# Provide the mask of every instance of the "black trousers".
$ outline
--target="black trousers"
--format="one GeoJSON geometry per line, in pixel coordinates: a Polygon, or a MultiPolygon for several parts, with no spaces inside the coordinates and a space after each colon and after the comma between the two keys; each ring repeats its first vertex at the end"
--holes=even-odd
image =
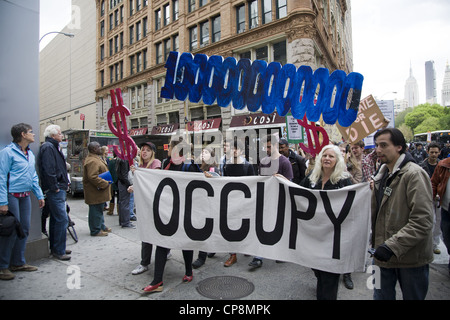
{"type": "Polygon", "coordinates": [[[317,279],[317,288],[316,290],[317,300],[337,300],[337,296],[339,283],[340,274],[337,274],[323,271],[314,269],[313,270],[317,279]]]}
{"type": "MultiPolygon", "coordinates": [[[[167,260],[167,254],[169,253],[170,249],[158,246],[157,245],[155,253],[155,265],[154,278],[150,285],[158,284],[163,281],[163,277],[165,265],[167,260]]],[[[193,250],[182,250],[184,260],[185,264],[185,275],[190,276],[192,275],[192,270],[193,250]]]]}

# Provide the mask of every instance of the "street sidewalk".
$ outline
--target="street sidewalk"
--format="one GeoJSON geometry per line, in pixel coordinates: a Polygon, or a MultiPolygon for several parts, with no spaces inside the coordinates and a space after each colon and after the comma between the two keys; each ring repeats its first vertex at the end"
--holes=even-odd
{"type": "MultiPolygon", "coordinates": [[[[242,278],[254,285],[254,290],[240,300],[315,300],[316,279],[311,269],[291,263],[279,263],[265,259],[262,267],[251,271],[248,263],[253,259],[238,253],[238,263],[226,269],[223,264],[228,257],[228,253],[218,253],[212,258],[208,258],[204,266],[194,270],[194,280],[186,284],[181,281],[184,274],[184,262],[180,250],[172,250],[172,258],[167,262],[164,277],[164,291],[144,295],[142,289],[152,281],[154,264],[154,255],[149,270],[139,275],[132,275],[131,271],[139,264],[141,246],[137,229],[121,228],[118,223],[118,216],[105,216],[106,225],[112,228],[112,233],[105,237],[90,237],[87,222],[88,208],[83,198],[69,198],[68,202],[71,208],[70,215],[74,223],[80,241],[76,244],[68,235],[67,246],[72,252],[70,261],[61,261],[49,258],[28,262],[40,269],[35,272],[17,272],[14,280],[0,282],[0,300],[6,300],[181,300],[212,301],[209,297],[200,294],[197,287],[202,280],[220,276],[230,276],[242,278]]],[[[435,262],[430,265],[430,283],[427,300],[450,300],[450,279],[447,268],[449,258],[442,243],[440,247],[442,253],[435,256],[435,262]]],[[[338,300],[372,300],[372,291],[367,286],[370,275],[366,273],[352,273],[355,289],[351,290],[346,289],[341,281],[338,296],[338,300]]],[[[401,300],[401,293],[398,289],[397,297],[401,300]]],[[[194,252],[194,261],[198,253],[194,252]]]]}

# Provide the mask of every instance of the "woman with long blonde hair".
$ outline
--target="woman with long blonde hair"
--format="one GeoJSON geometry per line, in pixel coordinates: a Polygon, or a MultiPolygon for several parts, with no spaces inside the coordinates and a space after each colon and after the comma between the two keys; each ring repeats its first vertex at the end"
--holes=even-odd
{"type": "MultiPolygon", "coordinates": [[[[328,145],[324,147],[316,158],[314,168],[309,176],[305,177],[300,184],[303,187],[312,189],[327,190],[339,189],[352,184],[351,176],[346,169],[346,164],[343,156],[339,148],[334,145],[328,145]]],[[[340,274],[332,273],[314,269],[313,270],[317,279],[317,284],[316,295],[318,300],[336,300],[338,290],[340,274]]]]}

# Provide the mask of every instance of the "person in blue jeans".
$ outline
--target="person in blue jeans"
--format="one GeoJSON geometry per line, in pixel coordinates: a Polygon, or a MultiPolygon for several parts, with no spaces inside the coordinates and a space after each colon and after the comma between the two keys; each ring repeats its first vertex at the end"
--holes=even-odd
{"type": "Polygon", "coordinates": [[[11,134],[13,138],[13,142],[0,151],[0,214],[6,214],[9,210],[21,224],[25,236],[20,238],[15,231],[9,237],[0,237],[0,280],[9,280],[14,279],[15,275],[11,271],[37,271],[36,267],[27,264],[25,258],[25,249],[30,227],[31,211],[31,204],[30,193],[33,192],[38,199],[40,208],[44,207],[45,203],[44,196],[39,184],[39,179],[35,169],[35,157],[28,145],[34,141],[34,134],[30,125],[23,123],[15,124],[11,129],[11,134]]]}
{"type": "Polygon", "coordinates": [[[50,213],[49,230],[49,235],[50,249],[53,257],[60,260],[70,260],[69,251],[66,252],[66,231],[68,223],[68,218],[66,210],[66,193],[69,182],[66,163],[64,156],[59,145],[63,138],[59,125],[49,125],[44,132],[45,141],[40,148],[38,159],[38,164],[41,186],[45,194],[50,213]]]}

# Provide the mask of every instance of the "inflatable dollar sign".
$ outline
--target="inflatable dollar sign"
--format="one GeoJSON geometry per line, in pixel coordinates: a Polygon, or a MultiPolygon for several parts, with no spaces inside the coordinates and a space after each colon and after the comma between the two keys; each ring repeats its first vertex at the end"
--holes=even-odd
{"type": "Polygon", "coordinates": [[[119,142],[120,150],[117,146],[113,146],[114,151],[119,158],[124,160],[128,160],[130,166],[133,165],[133,160],[137,154],[137,147],[134,141],[128,134],[126,117],[132,114],[131,113],[130,110],[124,105],[120,88],[117,88],[114,93],[114,90],[110,90],[111,95],[112,107],[108,111],[107,115],[107,119],[108,125],[112,133],[119,138],[119,142]],[[118,127],[114,126],[113,120],[113,116],[117,126],[118,127]]]}
{"type": "Polygon", "coordinates": [[[303,120],[297,120],[298,123],[305,128],[306,133],[308,142],[308,147],[301,143],[299,145],[302,150],[310,154],[315,158],[316,155],[319,154],[323,147],[329,144],[329,138],[327,133],[325,129],[319,126],[316,126],[314,122],[309,122],[305,114],[303,120]],[[319,135],[319,131],[322,135],[322,142],[320,142],[319,135]]]}

